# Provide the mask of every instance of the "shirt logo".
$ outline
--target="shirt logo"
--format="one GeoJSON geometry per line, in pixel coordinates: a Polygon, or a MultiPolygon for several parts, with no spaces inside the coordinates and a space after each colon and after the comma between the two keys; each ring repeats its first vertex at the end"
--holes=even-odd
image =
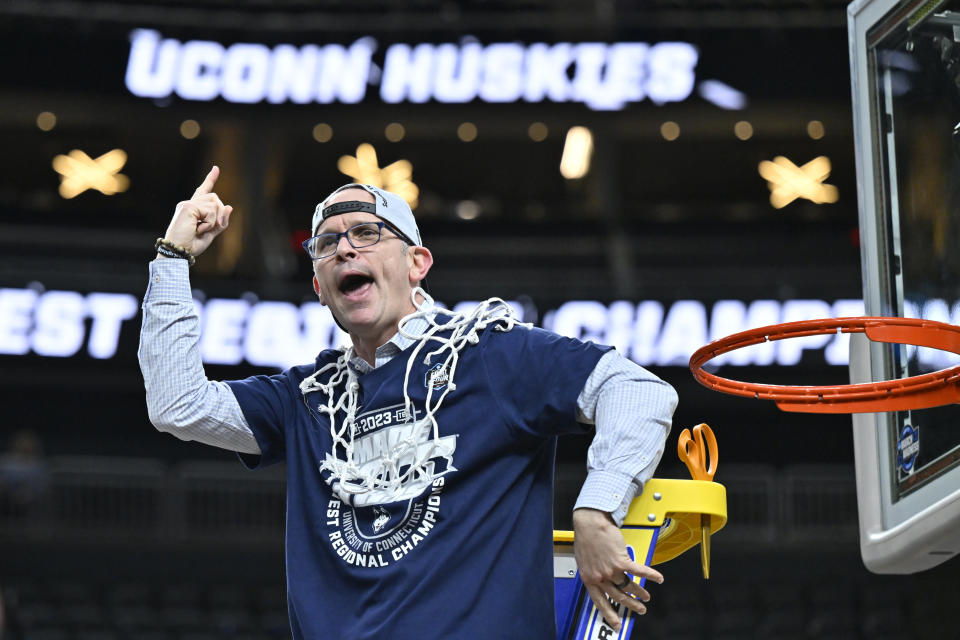
{"type": "Polygon", "coordinates": [[[443,363],[437,363],[426,372],[424,382],[424,387],[429,389],[440,390],[447,386],[449,379],[449,372],[443,363]]]}
{"type": "MultiPolygon", "coordinates": [[[[457,435],[451,434],[434,439],[431,421],[417,418],[419,411],[414,409],[411,416],[402,404],[364,412],[354,420],[353,430],[352,455],[355,463],[367,477],[376,477],[386,481],[394,474],[404,474],[415,460],[429,459],[424,465],[426,474],[412,473],[396,486],[388,483],[361,493],[350,493],[341,487],[340,480],[325,472],[325,480],[345,503],[358,507],[371,507],[418,498],[428,489],[437,472],[444,473],[456,470],[453,459],[457,443],[457,435]],[[392,458],[398,462],[396,468],[389,463],[392,458]]],[[[371,525],[382,514],[378,513],[371,516],[371,525]]],[[[386,520],[393,522],[396,513],[389,513],[386,520]]]]}
{"type": "Polygon", "coordinates": [[[428,492],[415,499],[390,505],[390,510],[384,505],[369,507],[350,506],[336,496],[331,496],[326,511],[327,539],[331,549],[344,563],[358,567],[376,568],[398,563],[427,539],[436,525],[440,523],[441,499],[445,481],[442,476],[433,481],[428,492]]]}
{"type": "Polygon", "coordinates": [[[379,533],[390,520],[390,514],[386,509],[381,506],[374,507],[373,511],[376,516],[372,525],[374,533],[379,533]]]}

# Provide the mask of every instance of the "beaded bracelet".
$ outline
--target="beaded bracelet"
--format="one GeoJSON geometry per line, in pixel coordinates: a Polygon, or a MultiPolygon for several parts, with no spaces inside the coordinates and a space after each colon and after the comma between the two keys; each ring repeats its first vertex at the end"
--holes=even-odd
{"type": "Polygon", "coordinates": [[[162,238],[158,238],[155,243],[155,250],[160,254],[166,257],[173,258],[179,258],[187,260],[190,266],[195,265],[195,257],[188,252],[185,248],[175,244],[162,238]]]}

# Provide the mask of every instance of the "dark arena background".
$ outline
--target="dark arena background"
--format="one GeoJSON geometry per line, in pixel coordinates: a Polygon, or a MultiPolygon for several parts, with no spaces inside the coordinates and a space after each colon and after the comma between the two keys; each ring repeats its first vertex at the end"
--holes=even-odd
{"type": "MultiPolygon", "coordinates": [[[[798,319],[863,314],[846,9],[841,0],[415,0],[239,0],[7,0],[0,4],[0,389],[0,636],[5,640],[204,640],[288,638],[283,568],[284,470],[244,471],[233,454],[159,434],[148,422],[136,352],[148,263],[178,201],[186,200],[214,162],[222,169],[216,192],[236,209],[229,229],[198,262],[191,276],[204,327],[201,348],[209,378],[239,378],[306,362],[340,337],[312,293],[310,264],[301,248],[315,206],[335,185],[376,181],[414,202],[420,230],[436,261],[428,282],[433,297],[451,307],[496,295],[516,304],[524,319],[565,334],[613,345],[675,386],[681,400],[658,476],[688,478],[675,452],[680,430],[706,421],[720,441],[719,481],[727,487],[729,525],[713,538],[711,579],[703,580],[696,551],[659,567],[666,577],[632,637],[671,639],[955,637],[948,608],[956,598],[955,559],[922,574],[875,576],[860,563],[850,417],[780,413],[771,403],[712,393],[696,384],[685,364],[693,350],[713,339],[752,327],[798,319]],[[804,165],[824,157],[828,174],[811,177],[804,165]]],[[[746,356],[723,370],[737,379],[794,384],[841,384],[848,381],[846,342],[824,337],[746,356]]],[[[559,441],[554,521],[565,530],[582,479],[589,436],[559,441]]]]}

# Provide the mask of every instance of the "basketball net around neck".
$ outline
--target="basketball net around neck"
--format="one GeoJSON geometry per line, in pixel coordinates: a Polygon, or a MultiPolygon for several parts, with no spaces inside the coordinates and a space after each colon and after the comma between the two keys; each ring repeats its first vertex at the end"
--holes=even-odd
{"type": "Polygon", "coordinates": [[[423,289],[416,287],[410,295],[417,310],[401,319],[398,324],[398,333],[417,342],[408,356],[403,383],[404,406],[407,423],[401,431],[405,433],[392,446],[373,461],[358,461],[356,424],[359,386],[357,374],[349,364],[354,352],[352,347],[347,349],[333,362],[322,367],[300,383],[300,390],[305,395],[319,390],[327,399],[317,408],[329,417],[332,449],[320,466],[320,472],[329,472],[326,481],[344,502],[355,506],[381,504],[419,496],[436,478],[456,470],[453,464],[453,446],[446,444],[440,436],[436,414],[448,393],[456,389],[455,378],[460,352],[468,346],[479,343],[479,334],[489,326],[498,331],[511,331],[515,326],[532,327],[529,323],[519,322],[508,304],[499,298],[490,298],[480,303],[469,313],[454,313],[436,308],[433,300],[423,289]],[[439,372],[447,371],[447,382],[442,392],[435,395],[433,385],[428,383],[423,415],[419,420],[408,391],[411,371],[424,350],[423,363],[428,366],[434,358],[443,358],[439,372]],[[428,327],[421,333],[412,333],[405,327],[417,318],[426,320],[428,327]],[[438,471],[434,458],[443,458],[447,463],[438,471]],[[343,411],[344,419],[338,424],[336,416],[343,411]],[[319,380],[328,373],[325,383],[319,380]],[[424,302],[416,302],[419,294],[424,302]],[[428,350],[435,343],[436,349],[428,350]]]}

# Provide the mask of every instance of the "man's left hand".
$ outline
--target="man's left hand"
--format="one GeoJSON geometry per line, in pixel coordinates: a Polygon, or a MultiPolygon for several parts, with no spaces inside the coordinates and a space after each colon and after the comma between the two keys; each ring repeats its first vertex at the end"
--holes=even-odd
{"type": "Polygon", "coordinates": [[[625,540],[609,513],[589,508],[581,508],[574,511],[573,517],[574,531],[574,550],[581,579],[596,607],[609,625],[619,632],[621,626],[620,617],[609,600],[611,600],[641,615],[646,613],[645,603],[650,600],[650,594],[630,578],[627,573],[659,583],[663,583],[663,576],[657,571],[630,559],[627,553],[625,540]]]}

